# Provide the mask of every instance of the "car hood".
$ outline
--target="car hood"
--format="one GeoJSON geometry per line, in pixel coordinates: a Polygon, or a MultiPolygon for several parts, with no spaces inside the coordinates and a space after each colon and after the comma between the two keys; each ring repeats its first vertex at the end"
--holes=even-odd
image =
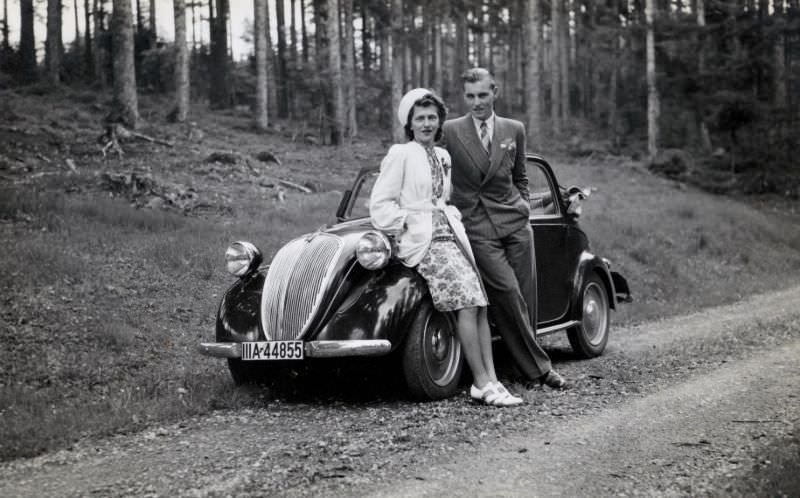
{"type": "Polygon", "coordinates": [[[330,305],[336,291],[346,279],[348,274],[356,269],[355,249],[358,241],[365,232],[374,229],[367,217],[322,228],[289,241],[277,252],[266,273],[260,308],[261,324],[267,340],[291,340],[302,339],[314,330],[330,305]]]}

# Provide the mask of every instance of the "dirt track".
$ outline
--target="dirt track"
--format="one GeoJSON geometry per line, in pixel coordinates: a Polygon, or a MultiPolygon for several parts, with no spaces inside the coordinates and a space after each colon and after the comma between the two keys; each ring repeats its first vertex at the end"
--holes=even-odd
{"type": "Polygon", "coordinates": [[[799,287],[686,316],[615,331],[606,355],[590,361],[573,361],[558,343],[550,345],[558,369],[573,381],[574,388],[562,393],[536,388],[522,393],[528,403],[519,408],[503,410],[471,405],[463,398],[419,405],[400,399],[356,401],[266,400],[263,409],[217,414],[135,434],[98,441],[86,441],[69,450],[0,465],[0,496],[122,496],[127,495],[252,496],[275,495],[469,496],[686,495],[800,495],[800,433],[800,291],[799,287]]]}

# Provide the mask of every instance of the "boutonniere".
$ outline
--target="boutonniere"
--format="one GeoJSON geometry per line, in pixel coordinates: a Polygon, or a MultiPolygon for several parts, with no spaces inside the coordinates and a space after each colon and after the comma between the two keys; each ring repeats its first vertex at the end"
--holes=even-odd
{"type": "Polygon", "coordinates": [[[508,138],[504,140],[503,140],[500,145],[501,150],[506,151],[510,154],[513,154],[516,150],[516,143],[514,139],[512,138],[508,138]]]}
{"type": "Polygon", "coordinates": [[[448,175],[450,170],[451,166],[446,160],[442,159],[441,162],[442,168],[445,176],[448,175]]]}

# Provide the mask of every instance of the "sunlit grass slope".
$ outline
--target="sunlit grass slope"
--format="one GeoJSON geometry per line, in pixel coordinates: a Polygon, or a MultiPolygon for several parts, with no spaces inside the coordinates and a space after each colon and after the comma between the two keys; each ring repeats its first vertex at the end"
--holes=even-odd
{"type": "Polygon", "coordinates": [[[610,157],[602,159],[574,161],[552,160],[561,184],[590,186],[595,189],[584,205],[581,224],[588,234],[596,252],[611,259],[615,268],[629,279],[635,299],[634,303],[623,308],[622,319],[637,321],[657,318],[734,300],[747,295],[796,283],[800,274],[800,214],[785,209],[781,211],[757,210],[744,203],[726,197],[716,196],[652,175],[639,163],[621,158],[610,157]]]}

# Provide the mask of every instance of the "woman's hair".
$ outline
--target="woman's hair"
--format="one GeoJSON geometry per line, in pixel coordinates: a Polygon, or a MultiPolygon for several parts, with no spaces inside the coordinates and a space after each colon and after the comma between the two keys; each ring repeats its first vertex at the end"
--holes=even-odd
{"type": "Polygon", "coordinates": [[[424,107],[435,106],[437,110],[437,114],[439,119],[439,127],[436,132],[434,139],[435,141],[439,141],[442,135],[442,127],[446,118],[447,110],[444,103],[441,98],[434,93],[430,92],[415,102],[408,114],[404,128],[405,133],[408,140],[414,140],[414,135],[411,126],[411,122],[414,112],[415,107],[424,107]]]}

